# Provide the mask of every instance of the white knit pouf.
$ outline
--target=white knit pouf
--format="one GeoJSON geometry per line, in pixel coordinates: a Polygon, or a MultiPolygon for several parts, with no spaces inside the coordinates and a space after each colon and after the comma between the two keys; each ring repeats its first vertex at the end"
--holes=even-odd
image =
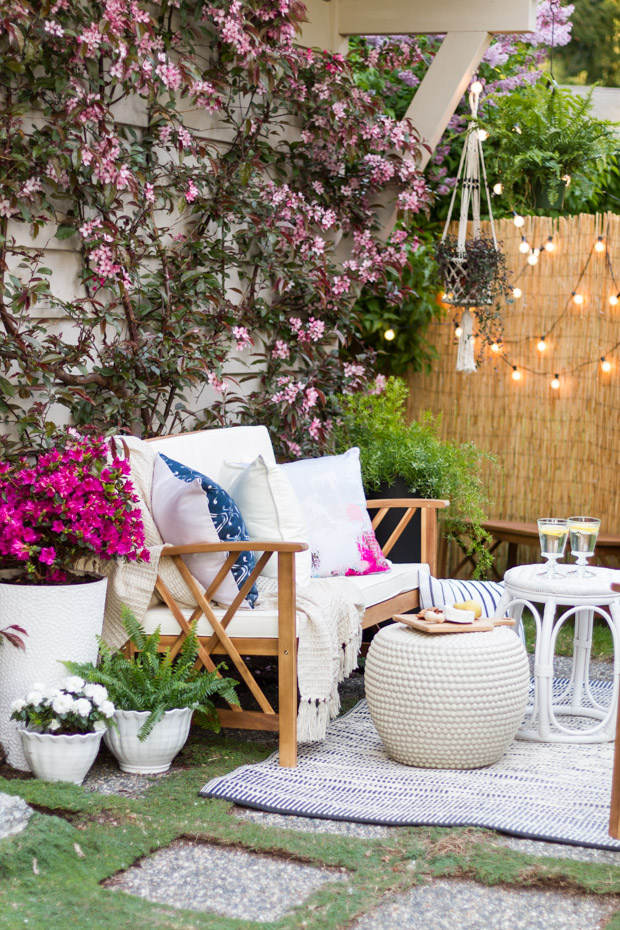
{"type": "Polygon", "coordinates": [[[529,691],[529,668],[525,650],[519,638],[508,627],[497,627],[493,631],[452,634],[426,634],[396,623],[381,629],[372,639],[365,667],[365,684],[367,700],[373,722],[389,755],[398,762],[425,768],[471,769],[489,765],[501,758],[523,721],[529,691]]]}

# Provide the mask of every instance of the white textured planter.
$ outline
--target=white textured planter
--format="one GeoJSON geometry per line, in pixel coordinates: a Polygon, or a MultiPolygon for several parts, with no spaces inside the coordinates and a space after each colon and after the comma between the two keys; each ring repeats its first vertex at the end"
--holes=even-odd
{"type": "Polygon", "coordinates": [[[0,744],[10,765],[18,769],[27,770],[28,764],[22,748],[17,722],[10,720],[11,705],[18,698],[24,698],[28,690],[36,680],[50,686],[56,685],[69,674],[62,662],[68,660],[79,662],[96,662],[98,649],[97,636],[101,635],[104,614],[107,579],[102,578],[91,582],[62,585],[24,585],[0,583],[0,627],[16,623],[27,631],[24,652],[5,642],[0,647],[0,744]]]}
{"type": "Polygon", "coordinates": [[[149,715],[148,711],[115,710],[114,717],[118,729],[110,723],[105,734],[105,743],[117,759],[121,770],[129,773],[154,774],[167,771],[173,759],[185,744],[188,736],[193,711],[190,707],[166,711],[163,718],[155,726],[145,741],[141,742],[137,735],[149,715]]]}
{"type": "Polygon", "coordinates": [[[64,781],[81,784],[96,758],[104,731],[83,734],[57,735],[46,733],[39,733],[25,729],[18,730],[26,760],[35,777],[47,781],[64,781]]]}

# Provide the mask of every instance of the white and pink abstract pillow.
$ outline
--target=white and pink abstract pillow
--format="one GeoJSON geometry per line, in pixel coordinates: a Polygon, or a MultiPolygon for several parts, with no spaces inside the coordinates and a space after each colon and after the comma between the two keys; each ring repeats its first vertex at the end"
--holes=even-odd
{"type": "Polygon", "coordinates": [[[312,573],[314,577],[326,577],[338,575],[362,575],[388,571],[390,567],[377,541],[365,505],[365,496],[361,477],[359,448],[355,447],[340,455],[302,460],[286,464],[282,467],[296,494],[305,517],[312,560],[312,573]]]}

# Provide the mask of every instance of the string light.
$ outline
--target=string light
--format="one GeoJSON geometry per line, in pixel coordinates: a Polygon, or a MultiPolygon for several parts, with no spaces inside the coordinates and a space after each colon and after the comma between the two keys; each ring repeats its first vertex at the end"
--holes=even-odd
{"type": "Polygon", "coordinates": [[[613,294],[609,296],[608,301],[611,306],[616,306],[618,303],[620,299],[620,293],[616,294],[613,294]]]}
{"type": "Polygon", "coordinates": [[[599,253],[604,252],[606,247],[602,236],[598,236],[597,241],[594,246],[594,250],[599,253]]]}
{"type": "Polygon", "coordinates": [[[454,334],[457,339],[460,339],[463,333],[462,327],[459,324],[458,326],[455,322],[455,330],[454,334]]]}
{"type": "Polygon", "coordinates": [[[544,243],[544,248],[546,252],[550,253],[554,251],[556,247],[552,236],[549,236],[545,244],[544,243]]]}
{"type": "Polygon", "coordinates": [[[483,85],[479,80],[475,80],[470,86],[470,91],[475,94],[479,95],[483,89],[483,85]]]}
{"type": "Polygon", "coordinates": [[[502,184],[503,183],[499,182],[493,186],[493,193],[497,195],[501,195],[502,194],[504,189],[502,184]]]}
{"type": "Polygon", "coordinates": [[[395,335],[396,335],[395,331],[391,328],[384,332],[384,339],[388,341],[391,341],[395,339],[395,335]]]}
{"type": "Polygon", "coordinates": [[[500,349],[500,345],[496,342],[493,342],[490,347],[491,351],[495,353],[499,353],[500,349]]]}
{"type": "Polygon", "coordinates": [[[538,263],[540,250],[538,249],[532,249],[527,259],[529,265],[533,266],[538,263]]]}
{"type": "Polygon", "coordinates": [[[514,211],[513,212],[513,220],[515,227],[519,228],[523,227],[525,221],[524,217],[514,211]]]}
{"type": "Polygon", "coordinates": [[[518,134],[522,134],[522,131],[520,127],[516,124],[515,124],[512,131],[513,131],[518,134]]]}
{"type": "Polygon", "coordinates": [[[522,376],[520,371],[518,370],[517,366],[513,366],[513,370],[511,376],[514,381],[518,381],[520,380],[522,376]]]}
{"type": "Polygon", "coordinates": [[[559,389],[560,385],[559,376],[557,372],[554,376],[554,378],[551,382],[551,388],[555,390],[559,389]]]}
{"type": "Polygon", "coordinates": [[[604,372],[608,372],[610,371],[612,367],[610,362],[603,356],[602,358],[601,356],[601,367],[604,372]]]}
{"type": "Polygon", "coordinates": [[[513,290],[513,295],[514,299],[518,299],[522,297],[522,290],[518,287],[514,287],[513,290]]]}
{"type": "Polygon", "coordinates": [[[561,180],[564,181],[565,185],[568,189],[571,183],[571,177],[569,174],[565,174],[565,175],[561,177],[561,180]]]}
{"type": "Polygon", "coordinates": [[[521,239],[521,243],[519,245],[519,252],[522,254],[526,254],[530,252],[530,246],[525,236],[522,235],[521,239]]]}
{"type": "Polygon", "coordinates": [[[537,344],[537,348],[539,352],[543,352],[546,351],[547,346],[545,341],[545,337],[541,336],[539,341],[537,344]]]}
{"type": "Polygon", "coordinates": [[[572,295],[573,301],[576,305],[580,306],[583,305],[584,301],[584,296],[578,292],[572,291],[572,295]]]}

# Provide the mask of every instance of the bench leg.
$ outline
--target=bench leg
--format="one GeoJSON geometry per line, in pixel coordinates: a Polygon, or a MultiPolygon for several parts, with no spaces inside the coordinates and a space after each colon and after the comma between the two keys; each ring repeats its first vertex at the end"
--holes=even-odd
{"type": "Polygon", "coordinates": [[[278,553],[278,575],[279,625],[278,650],[279,728],[279,762],[280,766],[295,767],[297,763],[297,657],[294,553],[278,553]]]}

